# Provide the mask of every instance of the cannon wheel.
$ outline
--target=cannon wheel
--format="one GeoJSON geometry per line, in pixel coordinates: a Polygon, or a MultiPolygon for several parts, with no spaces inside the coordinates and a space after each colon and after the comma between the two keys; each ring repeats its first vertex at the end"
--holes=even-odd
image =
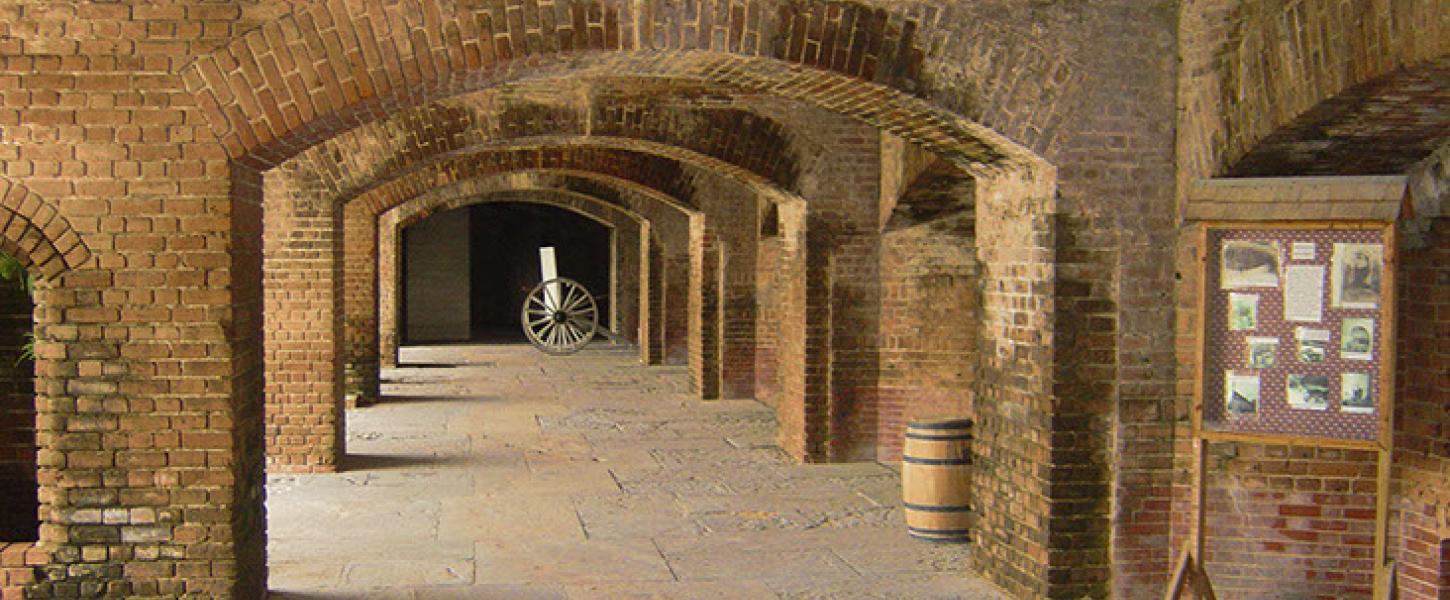
{"type": "Polygon", "coordinates": [[[594,298],[587,289],[576,281],[566,278],[557,278],[542,282],[532,289],[525,299],[521,312],[521,321],[525,335],[534,346],[547,353],[557,355],[567,355],[578,351],[590,342],[598,329],[598,309],[594,298]]]}

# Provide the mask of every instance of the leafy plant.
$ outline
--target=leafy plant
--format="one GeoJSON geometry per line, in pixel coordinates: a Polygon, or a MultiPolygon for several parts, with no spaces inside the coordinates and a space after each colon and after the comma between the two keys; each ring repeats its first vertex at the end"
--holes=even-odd
{"type": "Polygon", "coordinates": [[[0,251],[0,278],[6,281],[13,282],[22,290],[29,294],[32,292],[32,280],[30,274],[19,260],[5,252],[0,251]]]}
{"type": "MultiPolygon", "coordinates": [[[[20,261],[6,252],[0,251],[0,280],[12,283],[28,295],[33,294],[33,283],[30,273],[20,261]]],[[[33,332],[25,332],[26,341],[21,347],[20,353],[14,364],[18,366],[28,360],[33,362],[35,358],[35,349],[36,339],[33,332]]]]}

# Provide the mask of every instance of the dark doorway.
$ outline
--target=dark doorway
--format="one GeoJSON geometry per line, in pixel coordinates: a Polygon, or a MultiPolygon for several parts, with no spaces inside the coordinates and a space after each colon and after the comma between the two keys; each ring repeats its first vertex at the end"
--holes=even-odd
{"type": "Polygon", "coordinates": [[[507,202],[479,204],[434,215],[403,229],[401,332],[404,343],[526,343],[519,318],[524,297],[540,282],[539,247],[554,246],[558,275],[576,280],[594,295],[600,314],[600,328],[610,328],[613,245],[611,228],[573,212],[545,205],[507,202]]]}
{"type": "Polygon", "coordinates": [[[28,292],[15,280],[0,280],[0,542],[25,542],[38,540],[38,510],[35,377],[34,362],[27,351],[33,330],[33,305],[28,292]]]}
{"type": "Polygon", "coordinates": [[[520,325],[520,310],[526,294],[540,282],[539,247],[554,246],[559,276],[579,281],[596,297],[600,310],[601,327],[609,327],[612,257],[611,230],[598,222],[573,212],[544,205],[521,203],[487,203],[471,207],[471,235],[472,339],[478,342],[525,342],[520,325]]]}

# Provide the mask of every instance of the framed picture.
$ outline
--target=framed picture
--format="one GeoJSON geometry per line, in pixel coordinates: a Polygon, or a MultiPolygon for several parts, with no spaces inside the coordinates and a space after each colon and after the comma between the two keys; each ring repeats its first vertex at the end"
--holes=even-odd
{"type": "Polygon", "coordinates": [[[1340,411],[1347,413],[1373,413],[1374,407],[1371,379],[1369,373],[1342,373],[1341,381],[1340,411]]]}
{"type": "Polygon", "coordinates": [[[1268,288],[1278,288],[1280,277],[1281,249],[1278,243],[1261,241],[1228,241],[1223,245],[1221,257],[1221,289],[1268,288]]]}
{"type": "Polygon", "coordinates": [[[1257,414],[1260,396],[1260,378],[1256,375],[1246,375],[1228,374],[1225,379],[1225,407],[1228,414],[1239,417],[1257,414]]]}
{"type": "Polygon", "coordinates": [[[1286,396],[1289,407],[1293,409],[1327,411],[1330,389],[1328,376],[1320,375],[1309,375],[1291,374],[1287,376],[1286,387],[1286,396]]]}
{"type": "Polygon", "coordinates": [[[1247,339],[1247,358],[1250,368],[1257,369],[1273,369],[1278,362],[1277,358],[1279,339],[1274,337],[1252,337],[1247,339]]]}
{"type": "Polygon", "coordinates": [[[1379,307],[1384,258],[1384,248],[1382,244],[1335,243],[1331,260],[1331,306],[1335,308],[1354,309],[1374,309],[1379,307]]]}
{"type": "Polygon", "coordinates": [[[1340,353],[1342,358],[1349,360],[1372,360],[1374,344],[1374,318],[1345,318],[1341,321],[1340,344],[1340,353]]]}
{"type": "Polygon", "coordinates": [[[1230,295],[1229,323],[1227,328],[1231,331],[1252,331],[1257,327],[1258,317],[1258,295],[1252,294],[1241,294],[1235,293],[1230,295]]]}

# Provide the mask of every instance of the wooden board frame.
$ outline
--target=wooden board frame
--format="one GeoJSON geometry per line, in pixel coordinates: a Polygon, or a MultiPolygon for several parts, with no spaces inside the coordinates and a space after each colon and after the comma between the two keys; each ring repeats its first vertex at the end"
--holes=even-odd
{"type": "Polygon", "coordinates": [[[1212,596],[1212,587],[1203,564],[1207,534],[1206,513],[1207,445],[1213,441],[1276,444],[1373,451],[1377,452],[1376,471],[1376,510],[1374,568],[1374,598],[1385,599],[1392,597],[1395,568],[1387,559],[1387,540],[1395,383],[1395,364],[1398,255],[1395,223],[1367,221],[1276,221],[1240,222],[1211,221],[1197,223],[1198,261],[1198,318],[1192,414],[1193,438],[1193,518],[1190,522],[1190,536],[1164,598],[1176,598],[1190,579],[1201,592],[1204,588],[1212,596]],[[1203,424],[1209,309],[1208,268],[1216,268],[1215,253],[1210,251],[1210,234],[1212,230],[1378,231],[1383,245],[1383,268],[1379,311],[1380,335],[1377,341],[1382,359],[1377,379],[1379,394],[1378,435],[1376,440],[1351,440],[1317,436],[1205,430],[1203,424]]]}

